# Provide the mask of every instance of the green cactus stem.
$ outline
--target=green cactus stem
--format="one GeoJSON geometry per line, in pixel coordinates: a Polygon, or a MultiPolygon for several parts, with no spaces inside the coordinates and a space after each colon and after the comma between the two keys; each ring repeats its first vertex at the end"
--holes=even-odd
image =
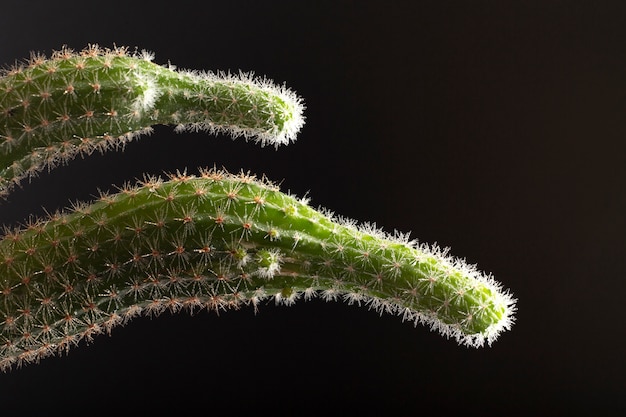
{"type": "Polygon", "coordinates": [[[131,53],[125,48],[105,49],[92,45],[77,54],[66,47],[56,53],[49,59],[33,53],[28,63],[5,70],[0,76],[0,196],[6,194],[12,186],[46,168],[67,161],[77,155],[116,148],[143,133],[150,133],[152,125],[161,124],[175,125],[177,131],[200,130],[254,139],[262,144],[281,145],[293,140],[303,124],[303,106],[300,98],[283,86],[276,86],[270,80],[254,78],[245,74],[234,75],[180,71],[153,63],[153,56],[148,52],[131,53]]]}
{"type": "MultiPolygon", "coordinates": [[[[209,168],[196,176],[178,173],[166,179],[149,177],[135,185],[123,186],[117,194],[103,194],[93,203],[77,203],[69,210],[13,228],[7,228],[0,240],[0,371],[33,362],[68,349],[139,315],[157,315],[164,311],[207,309],[217,311],[257,305],[267,299],[289,305],[301,298],[320,297],[328,301],[338,300],[401,316],[403,320],[424,324],[461,344],[474,347],[490,344],[514,323],[515,299],[490,276],[434,247],[418,243],[401,234],[389,235],[369,225],[335,217],[326,209],[313,209],[303,200],[281,192],[273,183],[245,174],[235,175],[209,168]]],[[[177,131],[202,130],[253,139],[263,145],[289,143],[304,124],[302,101],[292,91],[246,75],[230,76],[176,70],[154,64],[150,53],[128,53],[126,48],[103,49],[92,45],[77,54],[64,47],[49,59],[34,53],[28,63],[5,70],[0,79],[0,195],[5,195],[21,180],[78,154],[118,147],[157,124],[175,125],[177,131]]]]}
{"type": "Polygon", "coordinates": [[[266,180],[209,169],[196,176],[178,173],[165,180],[151,177],[133,186],[123,186],[118,194],[103,194],[92,204],[77,204],[71,209],[8,231],[0,241],[0,368],[7,369],[60,352],[139,315],[157,315],[166,310],[172,311],[205,309],[218,311],[257,305],[267,298],[288,306],[299,299],[318,296],[326,300],[340,300],[401,316],[403,320],[425,324],[462,344],[476,347],[489,344],[514,321],[515,301],[495,280],[436,248],[414,242],[401,235],[388,235],[374,227],[336,218],[324,209],[312,209],[305,200],[280,192],[277,187],[266,180]]]}

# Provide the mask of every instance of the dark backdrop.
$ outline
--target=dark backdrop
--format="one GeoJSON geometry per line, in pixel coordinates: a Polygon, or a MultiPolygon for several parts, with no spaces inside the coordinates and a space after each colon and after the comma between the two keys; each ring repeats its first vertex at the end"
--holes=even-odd
{"type": "Polygon", "coordinates": [[[251,71],[285,83],[305,98],[307,123],[297,142],[279,150],[202,134],[177,134],[167,126],[126,146],[126,151],[78,159],[24,185],[0,205],[0,221],[8,225],[64,206],[143,174],[214,165],[266,175],[299,196],[309,192],[313,204],[359,220],[375,222],[387,230],[409,231],[421,241],[452,247],[452,252],[496,276],[519,300],[518,323],[490,348],[467,349],[425,329],[343,303],[302,302],[290,308],[264,304],[256,316],[250,308],[224,314],[164,315],[156,319],[142,318],[63,355],[0,376],[0,408],[25,415],[102,414],[187,415],[200,408],[204,416],[228,413],[344,415],[530,415],[617,414],[626,411],[624,343],[626,168],[626,7],[622,1],[184,1],[26,1],[4,2],[0,8],[0,61],[9,64],[35,50],[49,53],[65,44],[78,50],[90,43],[126,45],[155,51],[157,61],[191,69],[251,71]]]}

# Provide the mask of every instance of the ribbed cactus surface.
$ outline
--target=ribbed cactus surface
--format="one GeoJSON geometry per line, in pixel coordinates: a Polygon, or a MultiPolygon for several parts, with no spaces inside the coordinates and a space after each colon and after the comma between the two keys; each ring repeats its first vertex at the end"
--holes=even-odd
{"type": "Polygon", "coordinates": [[[491,279],[437,251],[351,222],[340,221],[294,197],[281,192],[273,185],[246,175],[234,175],[207,169],[198,177],[178,173],[166,181],[152,177],[115,195],[103,195],[92,204],[78,204],[74,209],[8,232],[0,242],[0,367],[35,360],[103,331],[140,313],[157,314],[164,310],[197,309],[221,310],[259,302],[268,297],[289,304],[300,298],[318,295],[328,300],[343,300],[396,314],[416,323],[423,322],[464,344],[479,346],[510,326],[510,297],[491,279]]]}
{"type": "MultiPolygon", "coordinates": [[[[178,173],[167,178],[148,177],[134,185],[123,186],[116,194],[103,194],[91,203],[75,203],[71,209],[6,230],[0,241],[0,369],[37,361],[56,352],[62,352],[140,314],[157,315],[163,311],[207,309],[217,311],[251,305],[256,309],[260,300],[271,299],[288,305],[301,298],[321,297],[326,300],[340,300],[400,316],[403,320],[425,324],[462,344],[476,347],[491,343],[514,322],[515,299],[494,280],[441,249],[411,241],[404,234],[389,235],[370,225],[336,217],[327,210],[309,207],[306,200],[281,192],[276,185],[248,174],[235,175],[208,168],[197,175],[178,173]]],[[[225,132],[275,146],[292,141],[304,123],[302,102],[294,93],[267,80],[183,71],[154,64],[150,53],[130,53],[124,48],[104,49],[92,46],[76,54],[65,47],[48,59],[34,53],[28,63],[5,71],[0,80],[0,195],[5,195],[23,178],[75,156],[119,146],[157,124],[173,124],[179,131],[188,129],[225,132]]]]}
{"type": "Polygon", "coordinates": [[[264,79],[256,79],[243,74],[237,76],[176,70],[153,63],[150,53],[130,53],[124,48],[106,49],[92,46],[77,54],[66,48],[55,53],[50,59],[34,54],[26,65],[17,65],[0,76],[0,195],[7,193],[11,186],[27,176],[35,174],[42,169],[70,159],[79,153],[88,154],[96,150],[102,151],[117,147],[143,133],[148,133],[155,124],[175,125],[178,132],[185,129],[229,133],[234,137],[241,136],[277,146],[293,140],[303,124],[301,100],[291,91],[264,79]]]}

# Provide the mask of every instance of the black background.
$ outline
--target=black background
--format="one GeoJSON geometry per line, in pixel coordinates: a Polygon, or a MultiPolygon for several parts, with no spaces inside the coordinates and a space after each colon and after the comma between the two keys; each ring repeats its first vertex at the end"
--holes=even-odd
{"type": "Polygon", "coordinates": [[[10,225],[95,195],[96,191],[151,173],[214,165],[266,175],[297,195],[309,193],[313,206],[325,206],[346,217],[375,222],[386,230],[412,231],[414,239],[451,247],[453,253],[495,275],[519,299],[516,325],[489,348],[469,349],[400,320],[341,303],[302,302],[292,307],[263,306],[256,316],[251,308],[234,312],[167,315],[154,319],[140,318],[68,353],[0,376],[0,410],[25,415],[102,414],[187,415],[198,409],[204,414],[357,415],[616,415],[626,411],[624,341],[625,324],[626,102],[626,7],[622,1],[210,1],[140,2],[104,1],[5,1],[0,9],[0,62],[9,64],[35,50],[48,53],[64,44],[79,50],[90,43],[126,45],[156,52],[156,62],[190,69],[251,71],[285,83],[305,99],[307,123],[296,142],[278,150],[227,138],[188,133],[176,134],[167,126],[128,145],[125,150],[76,160],[25,184],[0,205],[0,222],[10,225]]]}

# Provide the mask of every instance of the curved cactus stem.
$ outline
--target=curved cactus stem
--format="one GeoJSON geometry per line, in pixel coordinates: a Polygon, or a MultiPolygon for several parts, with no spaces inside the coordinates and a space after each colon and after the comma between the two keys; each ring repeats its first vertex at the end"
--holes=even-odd
{"type": "Polygon", "coordinates": [[[303,200],[279,191],[275,184],[246,175],[234,175],[215,170],[202,170],[199,177],[179,173],[166,180],[150,177],[135,186],[124,186],[118,194],[102,195],[93,204],[75,204],[72,210],[29,223],[26,227],[7,231],[0,242],[0,368],[9,369],[12,365],[33,362],[78,343],[141,314],[157,315],[163,311],[206,309],[217,311],[257,304],[268,297],[289,305],[300,298],[319,296],[326,300],[341,300],[397,315],[414,323],[423,323],[464,345],[477,347],[490,342],[512,325],[516,302],[490,277],[437,249],[408,240],[402,235],[390,236],[368,225],[357,226],[355,222],[336,219],[326,211],[313,209],[303,200]]]}
{"type": "Polygon", "coordinates": [[[118,147],[141,134],[149,133],[154,124],[176,125],[176,131],[199,130],[253,139],[263,145],[270,144],[275,146],[290,143],[304,123],[302,99],[285,87],[275,85],[269,80],[245,74],[234,75],[175,70],[172,66],[161,66],[152,62],[153,56],[149,52],[129,53],[126,48],[104,49],[92,45],[77,54],[66,47],[54,53],[50,59],[34,53],[27,64],[13,67],[0,76],[0,195],[6,194],[13,185],[45,168],[67,161],[79,153],[88,154],[96,150],[103,151],[118,147]]]}

